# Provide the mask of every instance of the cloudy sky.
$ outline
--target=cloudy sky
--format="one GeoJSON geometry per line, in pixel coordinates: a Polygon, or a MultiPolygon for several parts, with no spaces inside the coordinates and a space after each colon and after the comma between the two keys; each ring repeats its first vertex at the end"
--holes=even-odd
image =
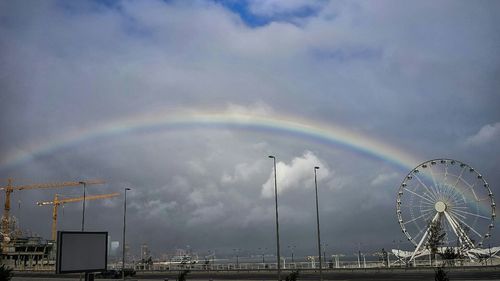
{"type": "MultiPolygon", "coordinates": [[[[467,163],[482,173],[495,194],[499,194],[500,100],[500,1],[394,1],[262,0],[132,1],[0,1],[0,177],[3,186],[12,177],[15,185],[89,179],[106,179],[106,185],[88,186],[88,195],[133,189],[128,194],[128,240],[137,252],[141,243],[148,243],[155,254],[189,246],[202,254],[210,250],[230,254],[235,247],[252,254],[266,247],[271,254],[275,248],[273,162],[267,155],[276,155],[282,254],[290,255],[289,245],[301,254],[315,254],[314,166],[320,166],[318,177],[322,239],[331,253],[353,253],[359,245],[368,252],[397,246],[392,241],[405,240],[396,217],[395,204],[398,187],[408,171],[423,161],[436,158],[453,158],[467,163]]],[[[12,212],[23,230],[50,238],[51,208],[35,206],[35,201],[50,200],[56,192],[68,197],[82,196],[81,188],[70,187],[62,189],[20,191],[13,194],[12,212]]],[[[87,202],[86,230],[108,230],[113,240],[121,240],[123,198],[87,202]]],[[[59,212],[59,230],[79,230],[81,221],[81,204],[71,203],[59,212]]],[[[500,244],[498,229],[493,234],[492,244],[500,244]]],[[[403,241],[402,248],[411,246],[403,241]]]]}

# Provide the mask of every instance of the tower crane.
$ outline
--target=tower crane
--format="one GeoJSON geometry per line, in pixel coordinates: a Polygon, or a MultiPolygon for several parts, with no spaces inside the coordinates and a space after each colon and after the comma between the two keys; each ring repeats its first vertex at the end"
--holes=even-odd
{"type": "Polygon", "coordinates": [[[103,184],[106,182],[102,180],[71,181],[54,183],[48,183],[36,184],[13,186],[13,180],[8,178],[8,182],[7,186],[0,187],[0,191],[3,190],[5,191],[5,201],[4,210],[2,218],[1,231],[3,235],[2,247],[3,249],[5,245],[10,239],[9,235],[10,233],[9,225],[10,223],[9,211],[10,213],[10,196],[14,191],[34,189],[59,188],[74,186],[78,186],[84,184],[88,185],[99,184],[103,184]]]}
{"type": "Polygon", "coordinates": [[[104,194],[83,197],[67,198],[59,199],[59,195],[57,194],[56,193],[53,201],[37,202],[37,206],[53,205],[52,224],[52,240],[56,240],[57,228],[57,219],[58,209],[59,205],[72,202],[77,202],[85,200],[91,200],[104,199],[114,197],[120,195],[120,193],[112,193],[108,194],[104,194]]]}

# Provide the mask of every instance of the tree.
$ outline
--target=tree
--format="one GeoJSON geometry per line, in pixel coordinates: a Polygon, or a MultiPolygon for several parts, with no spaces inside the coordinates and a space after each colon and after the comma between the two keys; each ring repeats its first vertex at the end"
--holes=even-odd
{"type": "Polygon", "coordinates": [[[452,247],[447,247],[445,251],[444,252],[439,254],[442,258],[449,266],[454,265],[455,265],[455,260],[458,259],[462,258],[462,256],[458,248],[456,250],[452,247]]]}
{"type": "Polygon", "coordinates": [[[426,248],[430,250],[431,254],[431,257],[435,260],[439,249],[444,243],[444,239],[446,235],[446,234],[443,229],[440,219],[438,217],[438,219],[434,221],[430,221],[428,225],[428,232],[429,232],[427,241],[426,246],[426,248]]]}
{"type": "Polygon", "coordinates": [[[11,280],[12,275],[12,269],[8,267],[4,266],[6,265],[1,265],[0,268],[0,280],[5,281],[11,280]]]}

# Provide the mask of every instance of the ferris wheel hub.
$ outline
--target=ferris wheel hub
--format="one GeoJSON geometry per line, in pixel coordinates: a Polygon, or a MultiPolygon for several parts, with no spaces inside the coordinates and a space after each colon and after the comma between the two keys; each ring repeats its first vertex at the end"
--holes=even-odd
{"type": "Polygon", "coordinates": [[[447,205],[443,202],[441,201],[439,201],[435,203],[435,206],[434,206],[437,212],[442,213],[446,210],[447,205]]]}

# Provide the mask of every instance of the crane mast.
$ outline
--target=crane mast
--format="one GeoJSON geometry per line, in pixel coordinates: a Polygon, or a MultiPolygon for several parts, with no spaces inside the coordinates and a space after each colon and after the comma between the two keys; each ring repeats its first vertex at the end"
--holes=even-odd
{"type": "MultiPolygon", "coordinates": [[[[59,199],[59,195],[57,194],[56,193],[53,201],[37,202],[37,206],[53,205],[52,222],[52,234],[51,238],[52,240],[56,240],[57,230],[57,225],[58,207],[62,204],[83,201],[85,197],[67,198],[63,199],[59,199]]],[[[113,193],[109,194],[103,194],[99,195],[87,196],[86,195],[85,200],[93,200],[111,198],[120,195],[120,193],[113,193]]]]}

